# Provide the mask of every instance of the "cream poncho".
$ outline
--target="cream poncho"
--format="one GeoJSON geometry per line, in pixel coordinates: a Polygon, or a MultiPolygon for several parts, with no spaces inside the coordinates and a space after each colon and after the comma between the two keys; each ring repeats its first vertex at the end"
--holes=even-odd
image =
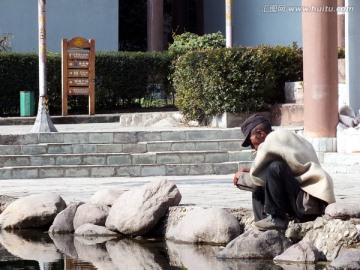
{"type": "Polygon", "coordinates": [[[291,169],[295,177],[299,182],[302,189],[306,192],[315,197],[327,202],[328,204],[335,202],[335,198],[332,179],[328,173],[321,167],[320,163],[313,147],[306,139],[288,130],[282,129],[272,132],[268,135],[263,143],[259,147],[254,161],[251,168],[250,173],[251,178],[255,185],[264,186],[264,178],[267,166],[273,161],[280,160],[285,161],[291,169]]]}

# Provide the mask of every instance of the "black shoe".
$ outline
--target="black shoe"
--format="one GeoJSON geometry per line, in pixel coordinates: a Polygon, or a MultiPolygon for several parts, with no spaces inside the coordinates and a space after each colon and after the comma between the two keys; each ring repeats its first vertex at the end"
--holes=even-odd
{"type": "Polygon", "coordinates": [[[261,231],[274,230],[284,230],[287,228],[288,224],[288,220],[284,218],[277,217],[272,215],[268,215],[266,218],[256,222],[253,223],[254,227],[261,231]]]}

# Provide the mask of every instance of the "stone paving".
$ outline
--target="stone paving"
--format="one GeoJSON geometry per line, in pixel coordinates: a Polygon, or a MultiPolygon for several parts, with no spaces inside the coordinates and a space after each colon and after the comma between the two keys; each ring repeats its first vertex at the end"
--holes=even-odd
{"type": "MultiPolygon", "coordinates": [[[[191,204],[199,206],[224,207],[236,208],[241,207],[251,209],[251,193],[237,189],[232,183],[232,179],[233,175],[205,175],[201,176],[172,176],[128,178],[129,177],[107,178],[66,178],[38,179],[0,180],[1,195],[21,196],[46,192],[53,192],[62,196],[67,203],[74,201],[87,201],[97,190],[109,188],[129,189],[157,179],[168,179],[176,183],[183,197],[180,204],[187,205],[191,204]]],[[[336,198],[338,202],[353,203],[360,205],[360,175],[352,175],[336,174],[332,175],[334,182],[336,198]]]]}

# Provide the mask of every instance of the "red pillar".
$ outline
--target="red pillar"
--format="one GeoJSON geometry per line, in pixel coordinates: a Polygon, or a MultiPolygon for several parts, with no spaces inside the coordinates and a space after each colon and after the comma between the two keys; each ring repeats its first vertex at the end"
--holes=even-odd
{"type": "MultiPolygon", "coordinates": [[[[345,48],[345,13],[343,13],[339,12],[338,15],[337,19],[338,41],[338,47],[341,48],[345,48]]],[[[337,3],[338,7],[344,7],[345,5],[345,0],[337,0],[337,3]]]]}
{"type": "Polygon", "coordinates": [[[336,137],[336,128],[338,121],[338,73],[337,46],[337,12],[336,14],[337,1],[319,0],[303,0],[302,3],[304,7],[311,9],[302,13],[303,48],[304,88],[304,128],[305,136],[315,138],[332,138],[336,137]]]}
{"type": "Polygon", "coordinates": [[[147,43],[148,51],[162,51],[164,47],[163,32],[163,0],[147,0],[147,43]]]}

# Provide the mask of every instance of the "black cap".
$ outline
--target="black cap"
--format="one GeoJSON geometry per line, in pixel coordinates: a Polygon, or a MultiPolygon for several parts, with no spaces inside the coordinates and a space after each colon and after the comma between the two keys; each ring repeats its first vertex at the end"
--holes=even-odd
{"type": "Polygon", "coordinates": [[[242,144],[243,147],[246,147],[251,145],[250,136],[250,134],[253,128],[262,123],[266,122],[270,123],[268,119],[262,115],[257,114],[253,114],[255,115],[252,115],[244,121],[241,127],[242,132],[244,135],[245,139],[243,143],[242,144]]]}

